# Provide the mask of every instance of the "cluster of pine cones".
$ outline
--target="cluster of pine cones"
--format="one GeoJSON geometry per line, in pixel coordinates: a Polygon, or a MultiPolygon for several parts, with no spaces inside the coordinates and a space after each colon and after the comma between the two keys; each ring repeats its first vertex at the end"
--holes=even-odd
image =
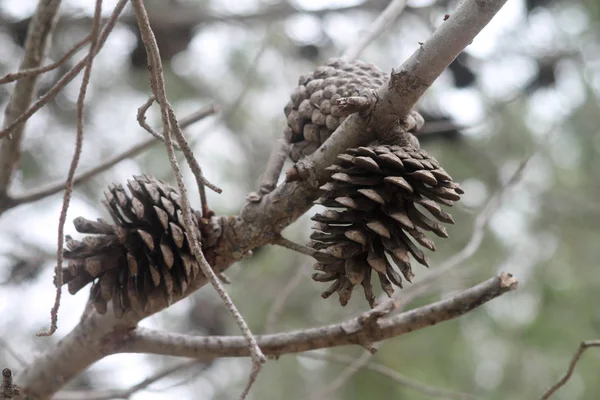
{"type": "MultiPolygon", "coordinates": [[[[312,217],[316,222],[310,245],[321,253],[313,279],[319,282],[333,282],[321,295],[325,298],[337,292],[341,305],[347,305],[355,285],[361,285],[367,300],[372,307],[376,304],[370,277],[375,271],[384,292],[391,296],[394,286],[402,287],[403,278],[410,282],[413,276],[410,256],[426,266],[429,260],[418,245],[434,251],[434,242],[423,233],[429,231],[440,237],[448,237],[444,227],[438,222],[453,223],[452,217],[441,209],[440,205],[450,206],[464,193],[433,157],[415,145],[400,146],[395,143],[379,143],[348,150],[330,167],[331,180],[321,187],[323,195],[317,202],[329,209],[312,217]]],[[[80,217],[74,221],[77,232],[92,234],[79,242],[68,237],[64,256],[70,262],[63,270],[63,280],[72,295],[92,282],[90,300],[99,313],[105,313],[111,300],[114,315],[119,317],[129,310],[137,311],[151,308],[154,300],[162,296],[170,303],[175,295],[183,295],[190,283],[200,272],[185,231],[178,192],[170,186],[150,176],[135,176],[128,184],[129,195],[121,185],[110,185],[104,203],[113,219],[112,223],[102,220],[90,221],[80,217]]],[[[374,65],[358,61],[333,60],[301,79],[284,110],[287,118],[285,137],[290,144],[290,158],[295,161],[314,152],[348,116],[339,105],[338,100],[352,96],[365,96],[387,82],[387,76],[374,65]]],[[[201,237],[200,214],[194,212],[194,223],[197,237],[201,237]]],[[[401,143],[419,143],[416,139],[401,143]]]]}

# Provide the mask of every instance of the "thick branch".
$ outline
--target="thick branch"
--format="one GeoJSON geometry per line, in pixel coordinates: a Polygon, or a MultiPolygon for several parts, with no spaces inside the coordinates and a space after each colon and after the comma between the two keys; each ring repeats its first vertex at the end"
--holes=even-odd
{"type": "MultiPolygon", "coordinates": [[[[501,274],[448,299],[390,317],[385,317],[366,325],[360,316],[338,324],[303,330],[258,336],[256,338],[260,347],[266,355],[277,356],[284,354],[352,344],[362,345],[387,339],[440,323],[460,316],[505,293],[516,288],[517,280],[508,274],[501,274]]],[[[146,353],[206,359],[225,356],[234,357],[249,356],[248,345],[243,337],[223,336],[196,337],[187,335],[165,332],[160,332],[144,328],[137,328],[129,334],[122,344],[114,353],[146,353]]]]}

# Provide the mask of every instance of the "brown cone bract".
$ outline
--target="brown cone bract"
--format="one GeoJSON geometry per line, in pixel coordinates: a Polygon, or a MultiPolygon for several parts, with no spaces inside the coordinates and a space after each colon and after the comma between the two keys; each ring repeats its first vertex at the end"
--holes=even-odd
{"type": "MultiPolygon", "coordinates": [[[[197,262],[192,254],[185,229],[179,194],[174,188],[153,177],[147,175],[135,177],[127,183],[130,194],[120,185],[110,185],[103,202],[112,216],[113,224],[103,220],[91,221],[81,217],[75,219],[74,224],[79,233],[93,234],[78,241],[67,236],[64,257],[70,262],[63,270],[63,280],[72,295],[92,281],[90,300],[100,314],[107,312],[107,303],[112,300],[113,311],[118,318],[129,310],[142,311],[152,306],[152,302],[159,297],[164,297],[170,305],[175,294],[182,295],[190,283],[198,274],[200,270],[197,262]]],[[[193,218],[197,238],[201,238],[197,218],[194,214],[193,218]]]]}
{"type": "Polygon", "coordinates": [[[321,282],[334,282],[321,296],[326,298],[337,292],[341,305],[347,305],[355,285],[362,285],[366,299],[372,307],[376,304],[370,275],[376,274],[384,292],[391,296],[394,291],[393,285],[402,287],[403,278],[410,282],[414,276],[412,271],[410,257],[427,266],[429,260],[420,247],[436,250],[433,242],[424,232],[431,232],[440,237],[447,237],[446,230],[440,222],[454,224],[452,216],[441,209],[440,205],[450,206],[459,199],[463,191],[433,157],[423,150],[412,146],[380,145],[350,149],[338,156],[335,164],[328,168],[332,173],[331,180],[321,187],[323,195],[317,202],[330,209],[311,218],[316,222],[313,229],[311,246],[320,251],[313,280],[321,282]]]}

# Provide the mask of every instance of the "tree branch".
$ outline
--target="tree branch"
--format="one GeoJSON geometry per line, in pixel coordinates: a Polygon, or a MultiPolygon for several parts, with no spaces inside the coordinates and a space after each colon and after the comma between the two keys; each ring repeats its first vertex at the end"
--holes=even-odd
{"type": "Polygon", "coordinates": [[[545,400],[549,398],[559,389],[567,383],[570,379],[573,373],[576,366],[584,352],[588,349],[592,347],[600,347],[600,340],[591,340],[582,342],[573,357],[570,363],[567,371],[563,377],[556,383],[547,390],[540,398],[540,400],[545,400]]]}
{"type": "MultiPolygon", "coordinates": [[[[503,273],[450,298],[394,316],[380,318],[372,323],[365,323],[362,315],[341,323],[303,330],[256,336],[257,342],[266,355],[273,356],[352,344],[374,343],[456,318],[517,287],[517,280],[510,275],[503,273]]],[[[250,355],[244,337],[226,336],[218,336],[200,337],[159,331],[138,327],[127,335],[122,344],[115,349],[114,353],[145,353],[205,359],[216,357],[244,357],[250,355]]]]}

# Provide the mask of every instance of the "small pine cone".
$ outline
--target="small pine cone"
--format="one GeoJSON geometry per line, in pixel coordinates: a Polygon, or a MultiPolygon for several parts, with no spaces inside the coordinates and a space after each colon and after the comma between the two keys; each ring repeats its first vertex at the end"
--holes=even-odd
{"type": "Polygon", "coordinates": [[[332,59],[326,65],[318,67],[312,74],[300,77],[298,84],[284,110],[287,120],[287,126],[284,132],[287,141],[291,144],[290,151],[290,156],[293,161],[297,161],[303,156],[313,153],[337,128],[349,114],[342,109],[337,103],[337,99],[365,95],[368,91],[377,89],[387,81],[388,77],[377,66],[361,61],[346,61],[338,59],[332,59]]]}
{"type": "Polygon", "coordinates": [[[448,237],[446,230],[438,221],[453,224],[453,217],[441,209],[439,205],[452,206],[464,192],[440,166],[437,160],[421,149],[410,146],[381,145],[350,149],[344,154],[339,155],[335,164],[328,168],[333,174],[330,181],[320,188],[325,192],[317,202],[327,207],[343,209],[338,211],[330,209],[312,218],[316,223],[313,229],[311,246],[319,252],[313,280],[334,283],[321,295],[325,299],[337,291],[341,305],[347,305],[355,285],[362,285],[365,296],[372,308],[376,304],[371,283],[371,274],[376,272],[384,292],[390,297],[394,291],[392,284],[402,288],[402,275],[410,283],[413,277],[409,254],[422,264],[428,267],[428,259],[416,243],[430,250],[436,250],[433,241],[426,236],[423,231],[429,231],[441,237],[448,237]]]}
{"type": "MultiPolygon", "coordinates": [[[[63,282],[68,285],[69,293],[74,294],[93,281],[90,298],[98,313],[103,314],[107,312],[107,304],[111,299],[115,316],[120,317],[128,310],[140,311],[152,306],[153,299],[163,295],[170,305],[174,294],[183,295],[189,284],[199,273],[199,266],[191,250],[185,230],[179,194],[175,189],[152,176],[137,176],[127,183],[131,196],[119,185],[110,185],[103,201],[115,224],[110,224],[104,220],[91,221],[81,217],[74,219],[75,229],[80,233],[93,234],[78,242],[67,235],[64,256],[70,262],[63,270],[63,282]]],[[[197,238],[201,238],[197,216],[193,215],[197,238]]]]}

